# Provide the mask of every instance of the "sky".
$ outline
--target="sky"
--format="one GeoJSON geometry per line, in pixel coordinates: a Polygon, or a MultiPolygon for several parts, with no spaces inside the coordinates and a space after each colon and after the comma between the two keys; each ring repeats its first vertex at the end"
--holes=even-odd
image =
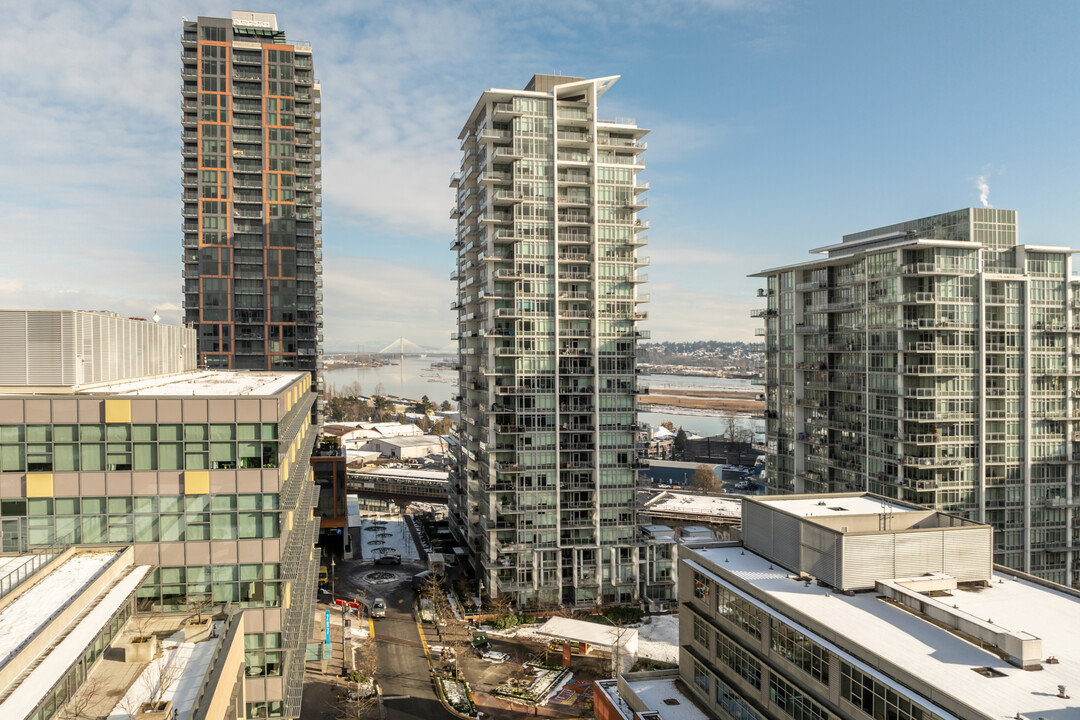
{"type": "MultiPolygon", "coordinates": [[[[454,330],[450,175],[461,165],[458,134],[481,93],[488,88],[523,88],[534,73],[622,77],[600,100],[602,118],[633,117],[650,131],[641,180],[649,180],[649,243],[648,322],[653,340],[754,340],[757,270],[811,259],[808,252],[850,233],[983,203],[1019,211],[1021,242],[1080,247],[1073,228],[1080,181],[1079,113],[1080,2],[708,0],[554,0],[547,2],[324,0],[267,2],[238,9],[274,12],[290,40],[310,40],[322,88],[325,349],[377,351],[400,336],[428,348],[446,347],[454,330]]],[[[0,50],[0,78],[6,97],[0,120],[0,307],[94,309],[181,321],[180,31],[183,17],[228,16],[234,7],[220,2],[0,0],[6,27],[0,50]]]]}

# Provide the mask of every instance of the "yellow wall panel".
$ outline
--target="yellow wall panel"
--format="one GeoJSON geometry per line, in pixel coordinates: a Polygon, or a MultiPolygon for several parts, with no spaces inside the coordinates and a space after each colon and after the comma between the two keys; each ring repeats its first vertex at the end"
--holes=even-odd
{"type": "Polygon", "coordinates": [[[52,473],[28,473],[26,476],[26,496],[29,498],[49,498],[53,497],[53,477],[52,473]]]}
{"type": "Polygon", "coordinates": [[[105,402],[105,415],[106,423],[126,424],[131,422],[131,401],[128,399],[107,399],[105,402]]]}
{"type": "Polygon", "coordinates": [[[209,494],[209,471],[203,470],[189,470],[184,472],[184,495],[209,494]]]}

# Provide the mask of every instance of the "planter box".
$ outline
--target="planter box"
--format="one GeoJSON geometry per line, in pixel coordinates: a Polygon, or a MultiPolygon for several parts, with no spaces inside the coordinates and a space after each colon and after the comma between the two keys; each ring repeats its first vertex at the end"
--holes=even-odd
{"type": "Polygon", "coordinates": [[[195,642],[209,637],[210,628],[212,627],[212,619],[208,616],[203,616],[201,622],[194,618],[190,618],[184,622],[184,636],[186,642],[195,642]]]}
{"type": "Polygon", "coordinates": [[[171,700],[160,703],[153,704],[145,702],[134,716],[135,720],[171,720],[173,712],[173,705],[171,700]]]}
{"type": "Polygon", "coordinates": [[[158,648],[158,640],[155,634],[142,638],[136,638],[131,641],[125,649],[125,662],[136,662],[149,663],[156,657],[158,648]]]}

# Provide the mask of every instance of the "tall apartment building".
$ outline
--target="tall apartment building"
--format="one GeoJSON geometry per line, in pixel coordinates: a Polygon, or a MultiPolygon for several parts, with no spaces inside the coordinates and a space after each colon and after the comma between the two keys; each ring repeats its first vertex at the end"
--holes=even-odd
{"type": "Polygon", "coordinates": [[[1080,592],[992,565],[992,528],[959,517],[863,493],[747,498],[743,505],[744,542],[680,548],[679,670],[624,674],[617,681],[599,680],[595,707],[597,720],[703,720],[713,718],[748,720],[971,720],[1065,718],[1080,713],[1073,684],[1080,668],[1080,636],[1074,620],[1080,608],[1080,592]]]}
{"type": "Polygon", "coordinates": [[[244,699],[247,717],[298,717],[307,643],[312,627],[317,562],[312,549],[320,527],[312,512],[317,497],[309,459],[316,434],[310,419],[315,398],[309,373],[196,371],[194,329],[164,326],[102,313],[4,310],[0,314],[0,549],[7,554],[49,545],[92,544],[134,545],[134,563],[155,568],[135,593],[140,611],[187,613],[195,600],[208,597],[214,606],[246,609],[244,699]]]}
{"type": "Polygon", "coordinates": [[[647,279],[636,271],[648,262],[637,255],[648,222],[638,218],[647,184],[637,182],[646,131],[628,119],[600,120],[597,101],[618,77],[591,79],[536,74],[524,90],[490,90],[482,94],[461,133],[462,165],[450,182],[458,194],[450,216],[456,219],[457,302],[461,411],[459,461],[450,483],[451,528],[468,547],[487,596],[509,594],[520,604],[590,605],[638,601],[639,549],[634,501],[637,465],[635,439],[637,381],[635,355],[645,297],[637,289],[647,279]]]}
{"type": "Polygon", "coordinates": [[[769,486],[772,492],[793,493],[863,490],[932,507],[991,524],[996,529],[995,562],[1071,586],[1080,578],[1080,411],[1077,366],[1080,294],[1072,275],[1070,247],[1019,245],[1015,211],[974,207],[845,236],[840,243],[817,249],[821,259],[760,272],[767,307],[756,312],[765,322],[769,486]]]}
{"type": "Polygon", "coordinates": [[[233,12],[231,18],[201,18],[183,24],[182,45],[183,203],[185,320],[197,328],[199,361],[204,367],[261,370],[303,369],[315,374],[320,364],[322,335],[320,86],[313,78],[312,51],[306,43],[288,42],[272,13],[233,12]]]}

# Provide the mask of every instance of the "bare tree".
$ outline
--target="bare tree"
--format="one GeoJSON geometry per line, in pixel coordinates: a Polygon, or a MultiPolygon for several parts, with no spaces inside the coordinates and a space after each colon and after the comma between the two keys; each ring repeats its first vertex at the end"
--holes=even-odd
{"type": "Polygon", "coordinates": [[[199,594],[197,595],[189,595],[187,604],[190,611],[196,615],[196,623],[201,625],[203,613],[214,603],[211,594],[199,594]]]}
{"type": "Polygon", "coordinates": [[[690,484],[693,489],[704,492],[715,492],[720,490],[722,486],[720,481],[715,472],[711,467],[705,464],[699,464],[690,478],[690,484]]]}
{"type": "Polygon", "coordinates": [[[161,705],[167,692],[180,678],[183,673],[183,669],[176,661],[176,650],[164,652],[150,664],[140,677],[140,685],[145,692],[147,698],[145,702],[156,709],[161,705]]]}
{"type": "Polygon", "coordinates": [[[101,713],[91,712],[92,708],[107,695],[100,675],[88,676],[86,680],[54,717],[58,720],[81,720],[98,717],[101,713]]]}

